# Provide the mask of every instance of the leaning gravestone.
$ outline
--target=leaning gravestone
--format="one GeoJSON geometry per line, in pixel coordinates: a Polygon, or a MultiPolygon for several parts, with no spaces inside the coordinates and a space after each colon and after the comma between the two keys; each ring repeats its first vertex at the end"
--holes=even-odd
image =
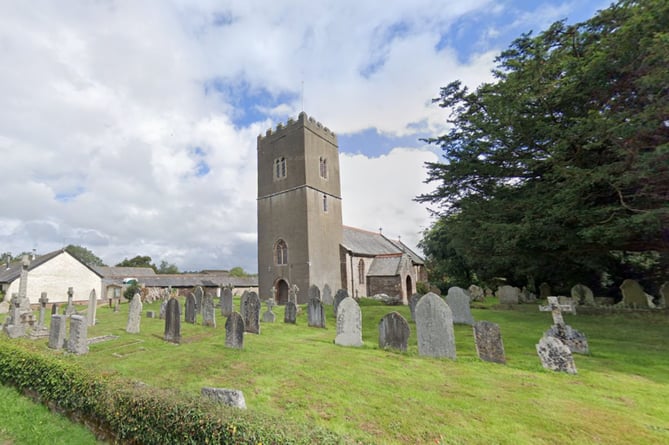
{"type": "Polygon", "coordinates": [[[202,287],[197,285],[194,291],[196,310],[197,313],[202,314],[203,308],[203,302],[204,292],[202,287]]]}
{"type": "Polygon", "coordinates": [[[314,298],[309,300],[307,307],[308,322],[308,326],[310,327],[325,328],[325,317],[323,304],[319,298],[314,298]]]}
{"type": "Polygon", "coordinates": [[[173,343],[180,343],[181,338],[180,329],[181,322],[180,313],[180,306],[178,301],[175,297],[171,297],[166,304],[165,319],[164,340],[173,343]]]}
{"type": "Polygon", "coordinates": [[[267,311],[263,313],[262,321],[266,323],[274,323],[276,318],[275,315],[272,311],[272,309],[275,305],[275,301],[269,298],[266,302],[267,307],[267,311]]]}
{"type": "Polygon", "coordinates": [[[520,289],[516,287],[511,286],[507,285],[503,285],[498,288],[497,292],[497,296],[500,304],[519,304],[520,289]]]}
{"type": "Polygon", "coordinates": [[[87,333],[87,324],[86,317],[79,315],[72,315],[70,318],[70,333],[69,338],[66,344],[66,351],[76,354],[85,354],[89,352],[87,333]]]}
{"type": "Polygon", "coordinates": [[[202,304],[202,326],[216,327],[215,311],[215,306],[213,296],[209,294],[203,295],[202,304]]]}
{"type": "Polygon", "coordinates": [[[384,349],[394,349],[403,352],[407,351],[408,340],[410,335],[410,328],[408,322],[402,315],[397,312],[392,312],[386,315],[379,321],[379,348],[384,349]]]}
{"type": "Polygon", "coordinates": [[[409,302],[411,317],[412,321],[415,321],[415,309],[416,305],[421,298],[423,298],[421,294],[415,293],[417,294],[414,294],[410,297],[409,302]]]}
{"type": "Polygon", "coordinates": [[[636,280],[626,279],[620,286],[623,298],[624,305],[636,308],[649,308],[647,295],[641,286],[636,280]]]}
{"type": "Polygon", "coordinates": [[[97,300],[96,293],[95,289],[92,289],[89,295],[87,310],[87,316],[88,326],[94,326],[96,322],[97,300]]]}
{"type": "Polygon", "coordinates": [[[578,304],[590,306],[594,306],[595,304],[594,295],[592,291],[588,286],[581,284],[576,284],[571,288],[570,295],[578,304]]]}
{"type": "Polygon", "coordinates": [[[336,329],[337,333],[335,339],[335,344],[343,346],[352,346],[357,347],[363,345],[362,338],[362,317],[360,308],[358,304],[353,298],[350,297],[343,300],[339,305],[336,320],[336,329]]]}
{"type": "Polygon", "coordinates": [[[505,353],[500,330],[499,325],[495,323],[487,321],[479,321],[473,324],[473,331],[477,353],[480,359],[485,361],[503,364],[506,364],[505,353]]]}
{"type": "Polygon", "coordinates": [[[193,324],[196,323],[197,313],[196,303],[196,299],[193,293],[189,293],[186,297],[185,304],[185,322],[193,324]]]}
{"type": "Polygon", "coordinates": [[[297,307],[295,303],[292,301],[288,301],[285,306],[284,321],[284,323],[288,323],[295,324],[296,322],[297,311],[297,307]]]}
{"type": "Polygon", "coordinates": [[[451,310],[444,300],[435,294],[431,292],[422,297],[416,306],[416,323],[417,339],[419,355],[423,356],[456,358],[456,354],[452,314],[451,310]]]}
{"type": "Polygon", "coordinates": [[[548,336],[543,336],[540,340],[536,347],[537,352],[543,367],[550,370],[564,372],[571,374],[576,374],[577,372],[571,351],[562,341],[554,337],[548,336]]]}
{"type": "Polygon", "coordinates": [[[244,322],[240,314],[236,312],[232,312],[226,321],[225,326],[226,335],[225,342],[225,346],[231,348],[242,349],[243,347],[245,327],[244,322]]]}
{"type": "Polygon", "coordinates": [[[332,294],[332,290],[328,284],[325,284],[322,291],[321,299],[323,303],[324,304],[328,305],[332,305],[334,302],[333,296],[332,294]]]}
{"type": "Polygon", "coordinates": [[[322,301],[321,298],[321,294],[320,290],[318,286],[314,284],[312,284],[308,289],[308,299],[311,300],[312,298],[316,298],[322,301]]]}
{"type": "Polygon", "coordinates": [[[224,317],[228,317],[232,313],[233,309],[233,295],[231,286],[227,286],[222,289],[221,298],[221,315],[224,317]]]}
{"type": "Polygon", "coordinates": [[[246,299],[243,300],[241,310],[244,321],[245,332],[260,334],[260,318],[261,302],[256,292],[249,292],[246,299]]]}
{"type": "Polygon", "coordinates": [[[51,321],[49,334],[48,347],[52,349],[63,349],[66,339],[66,323],[67,317],[64,315],[60,315],[56,314],[51,316],[51,321]]]}
{"type": "Polygon", "coordinates": [[[140,294],[136,293],[132,299],[130,303],[126,332],[136,334],[140,333],[140,329],[141,315],[143,307],[140,294]]]}
{"type": "Polygon", "coordinates": [[[453,323],[472,325],[474,322],[470,308],[470,298],[464,290],[464,289],[457,287],[450,287],[446,297],[446,302],[452,311],[453,319],[453,323]]]}
{"type": "Polygon", "coordinates": [[[336,293],[333,302],[335,316],[337,314],[337,310],[339,305],[344,299],[349,297],[348,293],[346,289],[339,289],[336,293]]]}

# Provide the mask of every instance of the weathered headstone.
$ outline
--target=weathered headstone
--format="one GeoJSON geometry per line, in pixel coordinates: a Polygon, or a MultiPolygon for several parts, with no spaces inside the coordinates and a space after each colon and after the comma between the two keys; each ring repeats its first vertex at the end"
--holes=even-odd
{"type": "Polygon", "coordinates": [[[554,337],[548,336],[543,336],[540,340],[536,347],[537,352],[543,367],[550,370],[564,372],[571,374],[576,374],[577,372],[571,351],[562,341],[554,337]]]}
{"type": "Polygon", "coordinates": [[[6,314],[9,312],[10,306],[10,302],[9,302],[6,297],[1,303],[0,301],[0,314],[6,314]]]}
{"type": "Polygon", "coordinates": [[[226,286],[222,288],[221,297],[221,315],[224,317],[228,317],[232,313],[233,309],[233,294],[231,286],[226,286]]]}
{"type": "Polygon", "coordinates": [[[4,322],[3,327],[3,331],[11,338],[17,338],[25,336],[27,324],[22,323],[21,318],[22,314],[21,313],[20,301],[18,293],[13,293],[10,302],[10,308],[9,313],[4,322]]]}
{"type": "Polygon", "coordinates": [[[353,298],[350,297],[343,300],[339,305],[336,320],[336,336],[334,341],[336,345],[357,347],[363,345],[362,338],[362,316],[360,308],[358,304],[353,298]]]}
{"type": "Polygon", "coordinates": [[[97,298],[95,289],[92,289],[89,295],[87,310],[87,318],[88,326],[94,326],[96,322],[97,298]]]}
{"type": "Polygon", "coordinates": [[[468,290],[470,298],[470,302],[482,302],[485,300],[485,296],[484,291],[480,286],[473,284],[469,286],[468,290]]]}
{"type": "Polygon", "coordinates": [[[66,343],[66,351],[76,354],[85,354],[89,352],[87,333],[87,321],[85,316],[77,315],[75,314],[70,317],[70,332],[68,341],[66,343]]]}
{"type": "Polygon", "coordinates": [[[416,305],[416,322],[417,339],[419,355],[423,356],[456,358],[456,354],[452,314],[451,310],[444,300],[435,294],[431,292],[422,297],[416,305]]]}
{"type": "Polygon", "coordinates": [[[164,340],[173,343],[180,343],[181,338],[180,329],[181,324],[180,311],[180,306],[178,300],[172,296],[167,303],[165,313],[165,319],[164,340]]]}
{"type": "Polygon", "coordinates": [[[60,307],[59,303],[53,303],[51,309],[51,315],[55,315],[59,313],[59,307],[60,307]]]}
{"type": "Polygon", "coordinates": [[[625,279],[620,286],[623,298],[624,305],[635,308],[649,308],[648,300],[648,296],[639,283],[635,280],[629,279],[625,279]]]}
{"type": "Polygon", "coordinates": [[[202,396],[213,401],[224,405],[242,409],[246,409],[246,405],[244,396],[241,390],[221,388],[202,387],[201,392],[202,396]]]}
{"type": "Polygon", "coordinates": [[[523,286],[518,296],[519,303],[532,303],[536,301],[536,295],[530,291],[527,287],[523,286]]]}
{"type": "Polygon", "coordinates": [[[159,319],[165,319],[166,309],[169,298],[164,300],[161,303],[159,313],[159,319]]]}
{"type": "Polygon", "coordinates": [[[66,316],[71,316],[71,315],[76,313],[76,311],[73,302],[73,288],[69,287],[67,292],[68,298],[67,306],[64,312],[66,316]]]}
{"type": "Polygon", "coordinates": [[[474,322],[470,308],[470,298],[463,288],[456,287],[450,287],[446,297],[446,302],[452,311],[453,323],[472,325],[474,322]]]}
{"type": "Polygon", "coordinates": [[[147,311],[146,312],[146,318],[150,318],[154,319],[157,318],[156,313],[155,311],[151,310],[147,311]]]}
{"type": "Polygon", "coordinates": [[[47,303],[48,305],[48,300],[47,293],[42,291],[39,301],[40,306],[39,311],[38,323],[38,327],[44,327],[45,316],[46,308],[47,303]]]}
{"type": "Polygon", "coordinates": [[[313,284],[309,286],[308,291],[308,299],[311,300],[312,298],[316,298],[322,301],[321,298],[321,292],[318,286],[314,284],[313,284]]]}
{"type": "MultiPolygon", "coordinates": [[[[31,326],[33,322],[32,317],[32,311],[30,306],[30,302],[27,295],[28,275],[28,271],[31,261],[29,255],[23,255],[22,260],[22,266],[20,274],[19,283],[19,287],[18,298],[20,313],[23,314],[31,313],[29,317],[31,326]]],[[[29,319],[24,319],[24,323],[29,319]]]]}
{"type": "Polygon", "coordinates": [[[346,289],[340,289],[336,292],[333,303],[335,316],[336,316],[338,307],[339,305],[344,299],[349,297],[349,295],[346,289]]]}
{"type": "Polygon", "coordinates": [[[250,292],[246,290],[242,293],[242,294],[240,298],[240,310],[239,312],[243,319],[245,319],[246,300],[247,300],[250,294],[250,292]]]}
{"type": "Polygon", "coordinates": [[[539,286],[539,298],[543,300],[544,300],[549,296],[553,295],[551,287],[548,283],[544,282],[542,282],[539,286]]]}
{"type": "Polygon", "coordinates": [[[244,321],[239,313],[233,311],[228,317],[225,324],[226,337],[225,340],[225,346],[230,348],[243,349],[245,326],[244,321]]]}
{"type": "Polygon", "coordinates": [[[295,284],[294,284],[289,288],[288,299],[289,301],[293,301],[297,306],[298,303],[299,287],[295,284]]]}
{"type": "Polygon", "coordinates": [[[570,294],[573,299],[579,304],[584,305],[591,306],[595,305],[594,295],[592,291],[588,286],[581,284],[575,284],[571,289],[570,294]]]}
{"type": "Polygon", "coordinates": [[[477,353],[480,359],[485,361],[503,364],[506,364],[505,353],[499,325],[495,323],[487,321],[477,321],[473,326],[473,331],[477,353]]]}
{"type": "Polygon", "coordinates": [[[498,288],[497,292],[497,296],[500,304],[519,304],[520,289],[516,287],[511,286],[507,285],[503,285],[498,288]]]}
{"type": "Polygon", "coordinates": [[[135,334],[140,333],[140,327],[141,317],[143,306],[140,294],[136,293],[130,302],[129,309],[128,319],[126,328],[126,332],[135,334]]]}
{"type": "Polygon", "coordinates": [[[660,287],[659,292],[659,297],[657,301],[657,307],[661,308],[665,308],[667,304],[667,301],[669,301],[669,282],[666,282],[660,287]]]}
{"type": "Polygon", "coordinates": [[[274,323],[276,318],[274,313],[272,312],[272,308],[276,305],[275,300],[271,299],[267,299],[266,302],[267,307],[267,311],[263,313],[262,321],[268,323],[274,323]]]}
{"type": "Polygon", "coordinates": [[[52,349],[63,349],[66,339],[66,323],[67,317],[64,315],[60,315],[56,314],[51,316],[50,330],[49,333],[48,347],[52,349]]]}
{"type": "Polygon", "coordinates": [[[416,305],[423,295],[418,293],[416,293],[411,296],[409,300],[409,304],[411,316],[411,320],[415,322],[415,309],[416,305]]]}
{"type": "Polygon", "coordinates": [[[186,297],[185,302],[185,317],[184,322],[193,324],[196,323],[197,315],[197,306],[196,299],[193,293],[189,293],[186,297]]]}
{"type": "Polygon", "coordinates": [[[213,296],[209,294],[205,294],[202,300],[202,326],[216,327],[215,311],[215,306],[213,296]]]}
{"type": "Polygon", "coordinates": [[[203,303],[204,291],[202,287],[200,286],[196,286],[194,292],[196,309],[197,313],[202,314],[203,308],[203,303]]]}
{"type": "Polygon", "coordinates": [[[570,352],[586,354],[590,351],[586,336],[565,323],[562,314],[562,310],[573,307],[570,305],[563,305],[559,304],[558,297],[551,296],[547,298],[548,306],[540,306],[540,311],[551,311],[553,320],[553,324],[549,330],[543,335],[557,338],[570,349],[570,352]]]}
{"type": "Polygon", "coordinates": [[[243,300],[241,309],[244,320],[244,324],[245,332],[260,334],[260,320],[261,302],[256,292],[249,292],[246,299],[243,300]]]}
{"type": "Polygon", "coordinates": [[[328,284],[324,284],[321,297],[323,304],[327,305],[331,305],[335,302],[334,301],[332,293],[332,290],[328,284]]]}
{"type": "Polygon", "coordinates": [[[285,306],[284,321],[284,323],[288,323],[295,324],[296,322],[297,311],[297,307],[295,303],[292,301],[288,301],[285,306]]]}
{"type": "Polygon", "coordinates": [[[386,315],[379,321],[379,348],[384,349],[393,349],[405,352],[407,351],[408,340],[410,335],[410,328],[408,322],[402,315],[397,312],[392,312],[386,315]]]}
{"type": "Polygon", "coordinates": [[[325,317],[324,308],[322,303],[320,299],[315,298],[310,300],[307,305],[308,325],[309,327],[325,328],[325,317]]]}

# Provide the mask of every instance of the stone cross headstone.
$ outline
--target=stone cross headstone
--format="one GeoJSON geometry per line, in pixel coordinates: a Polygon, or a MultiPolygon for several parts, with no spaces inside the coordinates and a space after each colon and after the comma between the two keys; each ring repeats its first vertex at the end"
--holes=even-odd
{"type": "Polygon", "coordinates": [[[473,325],[474,321],[470,309],[470,298],[463,288],[456,287],[449,288],[446,298],[446,301],[452,311],[453,319],[453,323],[462,324],[473,325]]]}
{"type": "Polygon", "coordinates": [[[288,301],[285,306],[284,321],[284,323],[288,323],[295,324],[296,322],[297,311],[297,307],[295,303],[292,301],[288,301]]]}
{"type": "Polygon", "coordinates": [[[51,316],[50,330],[49,333],[48,347],[52,349],[63,349],[66,339],[66,323],[67,317],[64,315],[60,315],[56,314],[51,316]]]}
{"type": "Polygon", "coordinates": [[[231,286],[227,286],[222,289],[221,298],[221,315],[224,317],[228,317],[232,313],[233,309],[233,295],[231,286]]]}
{"type": "Polygon", "coordinates": [[[316,298],[322,301],[321,298],[321,294],[320,290],[318,286],[314,284],[313,284],[309,286],[308,291],[307,297],[310,301],[312,298],[316,298]]]}
{"type": "Polygon", "coordinates": [[[332,293],[332,290],[328,284],[325,284],[322,291],[321,299],[324,305],[331,305],[335,302],[334,301],[332,293]]]}
{"type": "Polygon", "coordinates": [[[553,324],[560,325],[564,326],[565,324],[562,314],[562,310],[571,310],[571,305],[560,305],[558,301],[558,297],[553,296],[549,296],[547,299],[548,305],[538,307],[541,312],[546,312],[550,311],[553,319],[553,324]]]}
{"type": "Polygon", "coordinates": [[[17,293],[13,293],[10,302],[10,308],[9,313],[4,322],[3,327],[3,331],[11,338],[17,338],[25,336],[26,332],[26,324],[21,322],[21,316],[20,299],[17,293]]]}
{"type": "Polygon", "coordinates": [[[92,289],[89,295],[87,310],[87,321],[89,324],[89,326],[94,326],[96,322],[97,300],[96,293],[95,289],[92,289]]]}
{"type": "Polygon", "coordinates": [[[130,302],[129,309],[128,319],[126,328],[126,332],[129,333],[136,334],[140,333],[140,327],[141,317],[143,306],[141,299],[141,295],[138,293],[136,293],[130,302]]]}
{"type": "Polygon", "coordinates": [[[516,287],[507,285],[503,285],[498,288],[497,292],[497,296],[500,304],[519,304],[520,290],[516,287]]]}
{"type": "Polygon", "coordinates": [[[73,302],[73,288],[69,287],[67,292],[68,298],[67,306],[65,310],[65,315],[67,316],[71,316],[71,315],[76,313],[73,302]]]}
{"type": "Polygon", "coordinates": [[[185,322],[193,324],[196,323],[197,315],[197,306],[196,299],[193,293],[189,293],[186,297],[185,302],[185,322]]]}
{"type": "Polygon", "coordinates": [[[476,349],[478,356],[481,360],[502,364],[506,364],[505,353],[499,325],[495,323],[487,321],[477,321],[473,326],[473,331],[476,349]]]}
{"type": "Polygon", "coordinates": [[[594,295],[592,291],[588,286],[581,284],[576,284],[571,288],[570,293],[571,296],[578,304],[590,306],[594,306],[595,304],[594,295]]]}
{"type": "Polygon", "coordinates": [[[563,305],[559,304],[558,297],[552,296],[547,298],[548,306],[540,306],[540,311],[551,311],[553,320],[553,325],[544,335],[558,338],[564,344],[574,353],[579,353],[586,354],[590,351],[586,336],[565,323],[562,314],[562,310],[567,310],[573,307],[570,305],[563,305]]]}
{"type": "Polygon", "coordinates": [[[28,270],[31,262],[29,255],[23,255],[22,260],[22,266],[20,274],[19,283],[19,290],[18,294],[20,311],[22,314],[25,313],[32,312],[30,306],[30,302],[27,295],[28,274],[28,270]]]}
{"type": "Polygon", "coordinates": [[[275,315],[272,311],[272,309],[275,305],[276,304],[274,300],[273,299],[269,299],[265,301],[267,306],[267,311],[263,313],[262,321],[268,323],[274,323],[275,321],[275,315]]]}
{"type": "Polygon", "coordinates": [[[409,300],[409,304],[411,316],[411,320],[415,322],[415,309],[416,305],[421,298],[423,298],[421,294],[416,293],[411,296],[409,300]]]}
{"type": "Polygon", "coordinates": [[[73,314],[70,318],[70,333],[68,341],[66,343],[66,351],[76,354],[85,354],[89,352],[87,333],[87,321],[85,316],[73,314]]]}
{"type": "Polygon", "coordinates": [[[403,352],[407,351],[408,340],[410,335],[410,328],[408,322],[402,315],[397,312],[392,312],[386,315],[379,321],[379,348],[384,349],[394,349],[403,352]]]}
{"type": "Polygon", "coordinates": [[[194,292],[196,308],[197,313],[202,314],[203,308],[203,303],[204,291],[202,287],[197,285],[194,291],[194,292]]]}
{"type": "Polygon", "coordinates": [[[243,349],[245,326],[244,321],[239,313],[233,311],[228,317],[225,324],[226,337],[225,338],[225,346],[230,348],[243,349]]]}
{"type": "Polygon", "coordinates": [[[636,280],[629,279],[625,279],[620,286],[620,288],[623,298],[624,305],[635,308],[649,308],[649,296],[652,301],[652,299],[644,290],[636,280]]]}
{"type": "Polygon", "coordinates": [[[325,316],[323,304],[319,298],[314,298],[308,301],[307,307],[308,325],[310,327],[325,328],[325,316]]]}
{"type": "Polygon", "coordinates": [[[245,332],[260,334],[260,320],[261,302],[256,292],[249,292],[246,299],[243,302],[242,313],[244,320],[244,324],[245,332]]]}
{"type": "Polygon", "coordinates": [[[216,321],[215,317],[216,313],[214,301],[212,295],[207,294],[203,297],[202,304],[202,326],[216,327],[216,321]]]}
{"type": "Polygon", "coordinates": [[[289,301],[293,301],[297,306],[298,303],[298,299],[299,287],[295,284],[294,284],[289,288],[288,299],[289,301]]]}
{"type": "Polygon", "coordinates": [[[544,368],[555,371],[566,372],[570,374],[576,374],[577,372],[571,351],[562,341],[554,337],[544,335],[536,346],[537,353],[544,368]]]}
{"type": "Polygon", "coordinates": [[[180,306],[178,300],[172,296],[167,303],[165,313],[165,319],[164,340],[173,343],[180,343],[181,338],[180,327],[181,323],[180,312],[180,306]]]}
{"type": "Polygon", "coordinates": [[[419,355],[435,357],[447,357],[452,359],[456,359],[456,353],[452,314],[451,310],[444,300],[435,294],[431,292],[422,297],[416,306],[416,325],[417,339],[419,355]]]}
{"type": "Polygon", "coordinates": [[[349,297],[349,295],[346,289],[340,289],[336,292],[333,303],[335,316],[336,316],[339,304],[344,300],[344,299],[349,297]]]}
{"type": "MultiPolygon", "coordinates": [[[[539,286],[539,298],[543,300],[547,298],[549,296],[553,295],[551,287],[548,283],[544,282],[542,282],[539,286]]],[[[572,291],[573,293],[573,289],[572,287],[572,291]]]]}
{"type": "Polygon", "coordinates": [[[355,299],[348,297],[339,304],[336,320],[336,331],[335,344],[343,346],[349,346],[358,347],[363,345],[362,336],[362,316],[360,308],[355,299]]]}
{"type": "Polygon", "coordinates": [[[39,310],[38,327],[41,327],[40,328],[44,326],[46,307],[48,303],[48,299],[47,294],[46,292],[42,292],[39,301],[40,306],[39,310]]]}

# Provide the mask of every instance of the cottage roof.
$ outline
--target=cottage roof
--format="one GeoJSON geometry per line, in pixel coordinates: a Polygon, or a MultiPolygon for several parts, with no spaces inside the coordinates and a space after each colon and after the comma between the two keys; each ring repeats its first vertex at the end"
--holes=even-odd
{"type": "Polygon", "coordinates": [[[230,284],[235,287],[258,287],[258,280],[257,276],[245,277],[236,277],[230,276],[226,273],[216,274],[218,273],[203,273],[201,274],[159,274],[137,277],[140,284],[143,284],[148,287],[192,287],[196,286],[209,287],[213,287],[224,286],[230,284]]]}
{"type": "Polygon", "coordinates": [[[157,275],[152,267],[120,267],[98,266],[92,267],[104,278],[125,278],[150,276],[157,275]]]}
{"type": "Polygon", "coordinates": [[[344,226],[343,231],[343,239],[342,246],[354,254],[372,256],[394,254],[407,254],[414,264],[424,264],[424,260],[420,256],[399,240],[391,240],[382,234],[351,227],[344,226]]]}
{"type": "MultiPolygon", "coordinates": [[[[22,265],[22,260],[20,259],[9,263],[9,265],[0,265],[0,283],[10,283],[19,278],[21,273],[22,265]]],[[[36,268],[61,254],[66,253],[86,267],[90,269],[98,275],[101,276],[99,272],[84,263],[75,256],[70,254],[63,248],[49,253],[38,256],[31,260],[28,270],[32,270],[36,268]]]]}
{"type": "Polygon", "coordinates": [[[377,256],[372,262],[367,275],[370,276],[395,276],[399,274],[400,267],[403,254],[397,252],[397,254],[377,256]]]}

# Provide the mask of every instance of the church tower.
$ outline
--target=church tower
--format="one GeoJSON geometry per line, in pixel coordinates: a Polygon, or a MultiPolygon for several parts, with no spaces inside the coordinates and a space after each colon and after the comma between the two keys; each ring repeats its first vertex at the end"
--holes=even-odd
{"type": "Polygon", "coordinates": [[[322,290],[326,283],[334,290],[341,287],[340,250],[343,235],[341,194],[337,137],[333,132],[302,112],[296,120],[290,119],[286,125],[279,124],[275,130],[269,129],[264,136],[257,136],[258,189],[257,212],[259,296],[264,299],[275,296],[277,302],[284,305],[287,301],[289,289],[295,285],[299,288],[298,303],[306,303],[308,287],[315,284],[322,290]]]}

